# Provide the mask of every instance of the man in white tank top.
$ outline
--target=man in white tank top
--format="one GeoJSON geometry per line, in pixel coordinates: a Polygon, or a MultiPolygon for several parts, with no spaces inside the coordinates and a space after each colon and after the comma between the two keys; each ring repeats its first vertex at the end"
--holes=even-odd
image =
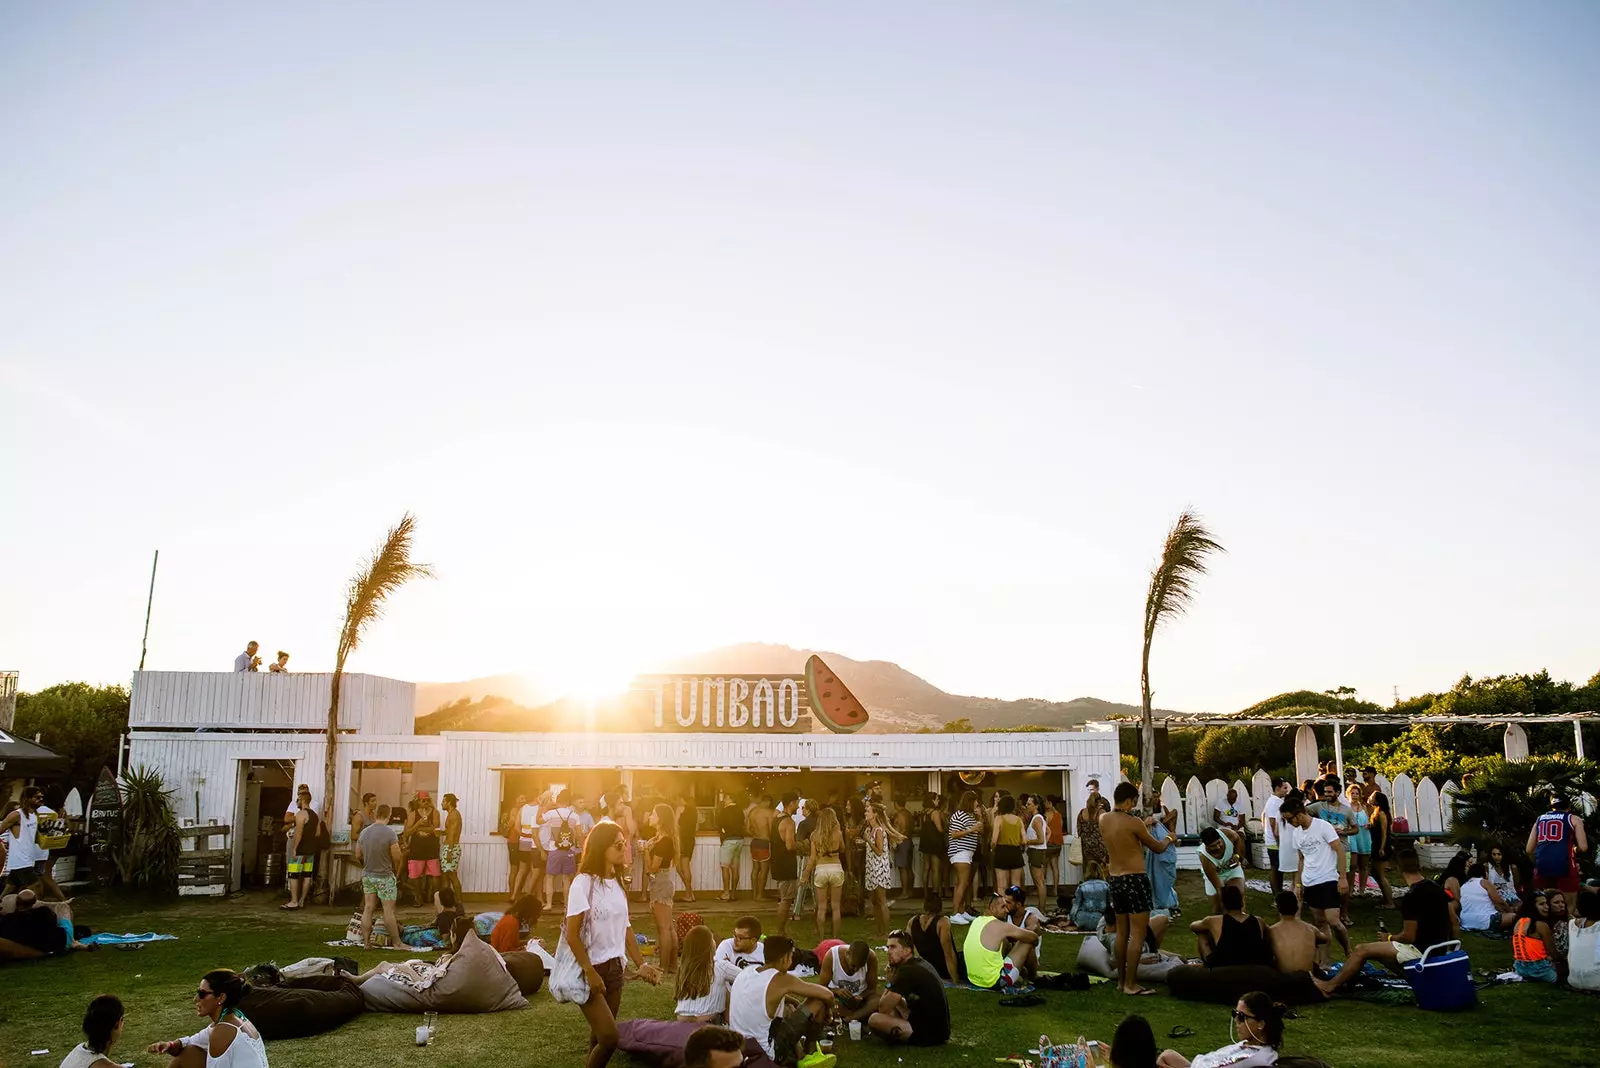
{"type": "Polygon", "coordinates": [[[832,947],[822,960],[819,982],[834,992],[840,1014],[847,1020],[864,1020],[876,1011],[880,996],[878,985],[878,966],[876,956],[865,941],[857,941],[847,946],[841,945],[832,947]]]}
{"type": "Polygon", "coordinates": [[[42,803],[43,791],[34,785],[23,791],[20,806],[0,820],[0,833],[5,835],[6,854],[4,886],[0,888],[0,893],[12,893],[34,885],[39,881],[41,867],[38,863],[43,852],[37,848],[38,811],[42,803]]]}
{"type": "Polygon", "coordinates": [[[793,963],[793,941],[785,936],[771,935],[765,941],[765,965],[742,970],[728,993],[728,1027],[757,1041],[769,1057],[784,1068],[831,1068],[833,1057],[814,1052],[814,1043],[835,1002],[834,993],[826,987],[808,983],[788,973],[793,963]],[[786,1005],[786,998],[795,1002],[786,1005]]]}

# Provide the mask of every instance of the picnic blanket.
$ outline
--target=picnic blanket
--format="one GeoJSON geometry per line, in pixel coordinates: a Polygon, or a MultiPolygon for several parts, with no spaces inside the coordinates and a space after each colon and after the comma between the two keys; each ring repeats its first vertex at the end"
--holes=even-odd
{"type": "Polygon", "coordinates": [[[177,936],[150,932],[137,934],[133,933],[119,934],[104,932],[98,932],[80,939],[84,944],[95,945],[126,945],[169,940],[177,940],[177,936]]]}

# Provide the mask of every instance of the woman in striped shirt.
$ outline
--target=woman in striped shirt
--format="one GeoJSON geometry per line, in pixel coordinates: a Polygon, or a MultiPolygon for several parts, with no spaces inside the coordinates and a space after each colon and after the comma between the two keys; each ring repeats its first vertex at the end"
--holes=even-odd
{"type": "Polygon", "coordinates": [[[980,831],[976,792],[969,790],[963,793],[957,805],[950,815],[947,825],[947,854],[955,877],[952,923],[969,925],[974,917],[966,911],[971,903],[971,871],[980,831]]]}

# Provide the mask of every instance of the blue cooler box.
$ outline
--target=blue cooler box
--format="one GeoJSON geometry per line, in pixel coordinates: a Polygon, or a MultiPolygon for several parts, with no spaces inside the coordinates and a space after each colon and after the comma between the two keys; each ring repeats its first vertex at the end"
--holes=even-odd
{"type": "Polygon", "coordinates": [[[1453,940],[1433,946],[1425,950],[1421,959],[1403,966],[1407,979],[1416,995],[1419,1008],[1432,1011],[1456,1011],[1476,1006],[1476,990],[1471,977],[1469,957],[1461,948],[1461,942],[1453,940]]]}

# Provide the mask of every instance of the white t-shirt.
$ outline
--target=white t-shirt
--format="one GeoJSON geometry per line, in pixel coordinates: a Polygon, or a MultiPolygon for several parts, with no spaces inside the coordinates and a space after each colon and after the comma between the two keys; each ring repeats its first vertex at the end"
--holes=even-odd
{"type": "MultiPolygon", "coordinates": [[[[1242,814],[1236,803],[1229,803],[1225,803],[1217,808],[1222,824],[1229,827],[1238,827],[1241,822],[1242,814]]],[[[1281,808],[1281,801],[1279,807],[1281,808]]]]}
{"type": "Polygon", "coordinates": [[[1239,1042],[1208,1053],[1202,1053],[1191,1062],[1191,1068],[1264,1068],[1277,1064],[1278,1056],[1277,1051],[1268,1046],[1252,1046],[1239,1042]]]}
{"type": "Polygon", "coordinates": [[[733,938],[723,940],[718,946],[714,955],[714,965],[726,963],[740,969],[748,967],[759,967],[764,965],[764,943],[758,940],[753,950],[747,953],[736,953],[733,938]]]}
{"type": "Polygon", "coordinates": [[[524,829],[531,829],[536,837],[539,833],[540,821],[540,810],[538,804],[524,804],[521,809],[518,816],[518,826],[512,830],[518,836],[520,848],[530,848],[533,843],[531,841],[527,843],[522,842],[524,829]]]}
{"type": "Polygon", "coordinates": [[[1264,840],[1267,847],[1271,848],[1278,845],[1278,838],[1273,829],[1273,821],[1277,820],[1281,824],[1281,816],[1282,798],[1275,794],[1267,800],[1263,809],[1262,818],[1264,840]]]}
{"type": "Polygon", "coordinates": [[[1313,817],[1308,826],[1294,828],[1293,846],[1303,861],[1301,882],[1307,887],[1336,881],[1339,876],[1337,857],[1330,844],[1339,840],[1338,832],[1328,821],[1313,817]]]}
{"type": "Polygon", "coordinates": [[[567,899],[566,915],[570,917],[589,912],[586,942],[591,963],[595,964],[626,957],[627,934],[630,920],[626,894],[619,882],[613,879],[599,879],[586,873],[573,876],[567,899]]]}
{"type": "Polygon", "coordinates": [[[864,993],[867,974],[868,962],[864,961],[857,971],[849,972],[846,967],[841,950],[846,950],[848,946],[834,946],[828,951],[832,969],[828,988],[858,997],[864,993]]]}

